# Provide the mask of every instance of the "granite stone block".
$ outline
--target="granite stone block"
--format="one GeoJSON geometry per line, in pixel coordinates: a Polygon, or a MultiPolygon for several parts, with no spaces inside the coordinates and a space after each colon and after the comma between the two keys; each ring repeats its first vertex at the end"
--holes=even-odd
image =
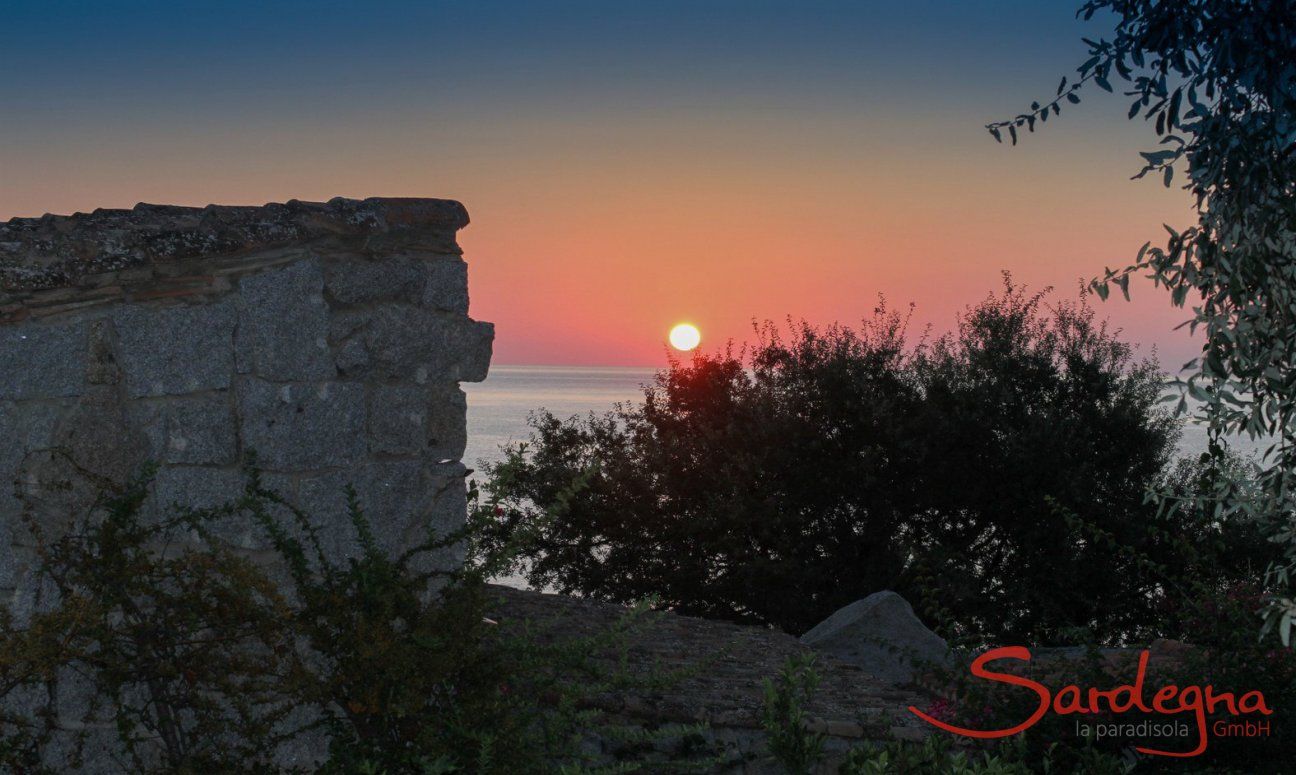
{"type": "Polygon", "coordinates": [[[370,387],[368,415],[369,425],[368,432],[370,452],[376,455],[412,455],[422,453],[428,445],[429,425],[429,415],[432,409],[432,392],[428,387],[414,384],[379,384],[370,387]]]}
{"type": "Polygon", "coordinates": [[[135,402],[131,409],[135,421],[148,438],[150,459],[156,462],[172,464],[205,464],[226,465],[235,463],[238,455],[237,427],[230,394],[226,392],[220,392],[163,399],[142,399],[135,402]]]}
{"type": "Polygon", "coordinates": [[[278,385],[254,378],[242,378],[239,389],[239,420],[244,450],[255,450],[260,465],[271,471],[307,470],[351,465],[359,461],[366,451],[366,410],[365,389],[362,384],[338,382],[301,383],[278,385]]]}
{"type": "Polygon", "coordinates": [[[427,279],[422,301],[423,305],[432,309],[463,314],[468,313],[469,305],[467,263],[457,256],[442,256],[427,261],[427,279]]]}
{"type": "Polygon", "coordinates": [[[239,284],[238,303],[239,371],[277,382],[329,379],[336,373],[328,346],[328,310],[323,297],[324,278],[318,259],[307,259],[284,267],[265,271],[243,278],[239,284]]]}
{"type": "Polygon", "coordinates": [[[234,371],[233,342],[236,317],[233,304],[227,300],[210,304],[161,307],[128,305],[115,309],[113,319],[116,330],[118,355],[128,394],[132,397],[174,395],[229,388],[234,371]]]}
{"type": "MultiPolygon", "coordinates": [[[[382,380],[394,379],[412,380],[421,384],[467,381],[480,381],[486,377],[491,355],[494,333],[493,325],[422,308],[392,305],[380,307],[367,314],[367,320],[357,326],[354,318],[347,320],[348,341],[362,341],[367,357],[348,370],[347,374],[382,380]]],[[[335,326],[335,339],[339,332],[335,326]]]]}
{"type": "Polygon", "coordinates": [[[297,503],[320,528],[327,552],[334,558],[358,557],[361,551],[357,533],[348,515],[346,493],[348,484],[355,489],[359,505],[379,547],[384,551],[394,555],[427,541],[435,535],[444,538],[462,526],[464,519],[465,468],[459,463],[440,465],[411,460],[370,463],[344,472],[335,472],[301,479],[297,503]]]}
{"type": "Polygon", "coordinates": [[[41,325],[26,323],[10,326],[0,326],[0,400],[9,400],[77,396],[83,391],[88,345],[85,323],[71,323],[56,325],[41,325]]]}
{"type": "Polygon", "coordinates": [[[388,301],[416,303],[423,297],[428,278],[427,264],[418,256],[396,256],[380,260],[357,256],[332,259],[325,264],[325,287],[329,295],[337,302],[348,305],[357,305],[388,301]]]}

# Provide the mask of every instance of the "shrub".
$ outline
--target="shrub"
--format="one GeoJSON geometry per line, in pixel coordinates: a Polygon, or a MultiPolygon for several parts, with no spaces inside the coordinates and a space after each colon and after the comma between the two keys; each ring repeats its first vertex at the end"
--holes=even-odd
{"type": "MultiPolygon", "coordinates": [[[[817,772],[836,772],[842,775],[1027,775],[1037,772],[1083,772],[1095,775],[1122,775],[1133,769],[1133,764],[1114,754],[1102,751],[1084,741],[1067,748],[1054,743],[1041,749],[1031,745],[1023,737],[978,747],[965,744],[956,750],[952,737],[937,733],[920,742],[902,741],[857,745],[831,761],[825,754],[825,737],[810,730],[804,711],[819,683],[813,668],[814,658],[796,654],[788,660],[778,677],[766,682],[763,720],[770,757],[789,775],[806,775],[817,772]]],[[[948,709],[949,703],[937,700],[948,709]]]]}
{"type": "MultiPolygon", "coordinates": [[[[1222,689],[1261,690],[1272,712],[1270,733],[1253,737],[1213,736],[1203,763],[1238,772],[1258,773],[1287,771],[1296,752],[1296,731],[1283,721],[1296,715],[1296,651],[1286,647],[1273,632],[1257,638],[1254,626],[1269,594],[1255,581],[1240,581],[1221,589],[1194,589],[1196,595],[1172,601],[1169,612],[1193,647],[1187,650],[1157,679],[1163,683],[1213,685],[1222,689]]],[[[1230,720],[1221,715],[1210,718],[1230,720]]]]}
{"type": "MultiPolygon", "coordinates": [[[[562,420],[543,412],[533,416],[531,442],[509,448],[505,462],[489,467],[492,491],[506,507],[497,535],[532,529],[525,570],[533,584],[624,602],[657,593],[663,604],[684,613],[773,625],[800,634],[841,606],[884,588],[921,602],[947,635],[994,641],[1035,642],[1072,638],[1079,630],[1104,643],[1155,632],[1162,591],[1124,559],[1069,528],[1056,509],[1060,506],[1178,572],[1225,578],[1238,573],[1237,559],[1186,565],[1166,539],[1201,519],[1195,512],[1160,510],[1144,494],[1169,479],[1178,426],[1157,405],[1163,382],[1153,362],[1135,362],[1131,350],[1079,303],[1053,306],[1006,281],[1005,291],[968,310],[951,336],[908,344],[905,317],[881,308],[858,328],[798,326],[787,340],[767,324],[751,352],[698,355],[689,363],[674,363],[645,390],[644,401],[602,416],[562,420]]],[[[1216,525],[1234,549],[1232,523],[1216,525]]]]}
{"type": "Polygon", "coordinates": [[[790,658],[778,676],[765,681],[762,721],[771,755],[789,775],[810,775],[823,757],[824,736],[809,729],[803,706],[813,695],[820,680],[814,669],[814,656],[799,654],[790,658]]]}
{"type": "MultiPolygon", "coordinates": [[[[1244,737],[1219,735],[1214,723],[1240,720],[1227,714],[1227,703],[1207,713],[1208,746],[1202,754],[1187,760],[1145,756],[1138,760],[1138,771],[1186,770],[1194,772],[1239,773],[1284,772],[1296,751],[1296,737],[1278,721],[1296,712],[1296,657],[1274,633],[1257,639],[1254,626],[1266,600],[1266,591],[1250,580],[1224,582],[1204,574],[1174,575],[1174,571],[1152,560],[1140,547],[1124,545],[1068,512],[1058,513],[1069,529],[1118,556],[1141,577],[1161,585],[1159,621],[1164,635],[1186,641],[1180,644],[1163,643],[1156,649],[1145,682],[1149,699],[1158,686],[1211,686],[1237,696],[1253,690],[1262,691],[1273,716],[1250,718],[1271,723],[1268,733],[1244,737]]],[[[1024,761],[1048,761],[1063,771],[1096,771],[1094,762],[1132,759],[1135,745],[1161,750],[1189,751],[1198,741],[1194,722],[1187,722],[1187,739],[1111,737],[1096,741],[1076,740],[1076,724],[1115,723],[1135,725],[1144,720],[1160,724],[1168,722],[1167,716],[1132,711],[1117,715],[1105,709],[1095,716],[1062,716],[1050,712],[1026,732],[1013,738],[1014,758],[1024,761]]],[[[1031,691],[973,678],[964,667],[934,670],[927,680],[942,694],[924,711],[941,721],[972,729],[1004,729],[1018,724],[1035,710],[1040,699],[1031,691]]],[[[1082,657],[1056,658],[1030,671],[1055,691],[1063,685],[1103,688],[1134,683],[1137,663],[1131,650],[1115,661],[1091,647],[1082,657]]],[[[1221,536],[1206,522],[1198,521],[1182,534],[1160,539],[1190,566],[1222,555],[1221,536]]],[[[1190,469],[1184,466],[1174,487],[1198,486],[1183,478],[1190,469]]],[[[1262,540],[1263,526],[1248,525],[1252,540],[1262,540]]],[[[991,743],[986,752],[997,752],[1002,748],[991,743]]],[[[1241,567],[1244,579],[1253,568],[1241,567]]]]}
{"type": "Polygon", "coordinates": [[[141,479],[85,516],[65,535],[47,540],[36,523],[29,526],[39,538],[43,580],[55,594],[55,603],[18,627],[6,610],[0,624],[0,689],[8,710],[0,720],[12,747],[5,765],[23,772],[36,765],[59,725],[82,725],[82,734],[64,733],[62,768],[75,769],[106,754],[89,734],[98,727],[116,731],[118,765],[124,770],[191,772],[268,769],[267,752],[284,739],[276,729],[293,704],[274,690],[290,674],[284,600],[271,582],[251,563],[216,545],[200,552],[173,540],[184,533],[204,530],[203,516],[189,511],[153,523],[142,516],[147,480],[141,479]],[[52,705],[45,687],[61,688],[63,707],[52,705]],[[22,714],[12,710],[25,696],[34,707],[22,714]]]}
{"type": "Polygon", "coordinates": [[[1134,764],[1087,746],[1080,746],[1063,759],[1054,755],[1063,749],[1053,747],[1040,757],[1031,757],[1023,746],[1011,743],[1001,745],[992,750],[955,750],[947,737],[931,737],[921,743],[893,742],[877,748],[856,748],[851,751],[839,771],[840,775],[1030,775],[1034,773],[1075,772],[1090,775],[1123,775],[1134,770],[1134,764]]]}
{"type": "Polygon", "coordinates": [[[0,769],[26,773],[47,765],[60,772],[113,755],[120,770],[135,772],[278,772],[283,745],[325,756],[321,771],[344,773],[518,773],[572,770],[599,765],[583,751],[587,734],[610,729],[597,712],[584,708],[587,697],[626,684],[613,658],[635,618],[592,636],[537,639],[485,619],[489,597],[482,581],[497,571],[501,557],[480,551],[472,528],[450,536],[435,536],[400,557],[390,557],[376,546],[361,506],[350,492],[349,512],[361,551],[341,563],[321,552],[315,524],[268,489],[251,470],[246,490],[223,507],[156,518],[144,509],[149,483],[146,475],[106,500],[64,536],[41,539],[42,574],[58,592],[53,601],[22,621],[0,610],[0,769]],[[250,515],[266,533],[278,559],[258,565],[223,547],[213,534],[222,520],[250,515]],[[466,568],[452,573],[420,572],[419,558],[454,544],[467,549],[466,568]],[[80,709],[62,692],[56,708],[46,687],[72,681],[82,684],[80,709]]]}

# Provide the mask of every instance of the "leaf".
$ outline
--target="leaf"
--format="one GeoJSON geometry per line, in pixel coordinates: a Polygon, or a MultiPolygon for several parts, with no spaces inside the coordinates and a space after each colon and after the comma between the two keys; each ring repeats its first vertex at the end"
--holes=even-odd
{"type": "Polygon", "coordinates": [[[1066,87],[1067,83],[1067,77],[1063,76],[1057,89],[1057,94],[1060,96],[1066,87]]]}
{"type": "Polygon", "coordinates": [[[1104,90],[1110,93],[1113,89],[1111,85],[1105,77],[1101,76],[1095,76],[1094,80],[1097,85],[1104,90]]]}
{"type": "Polygon", "coordinates": [[[1067,94],[1067,100],[1073,104],[1077,104],[1081,101],[1079,96],[1072,92],[1067,94]]]}
{"type": "Polygon", "coordinates": [[[1191,88],[1188,93],[1189,102],[1195,113],[1202,117],[1209,115],[1209,108],[1199,100],[1195,88],[1191,88]]]}
{"type": "Polygon", "coordinates": [[[1010,124],[1009,128],[1009,132],[1011,139],[1012,145],[1016,146],[1017,142],[1017,134],[1016,127],[1010,124]]]}
{"type": "Polygon", "coordinates": [[[1163,182],[1165,187],[1170,187],[1172,181],[1173,171],[1173,166],[1165,166],[1164,171],[1163,182]]]}
{"type": "Polygon", "coordinates": [[[1149,166],[1156,166],[1173,159],[1177,156],[1177,152],[1173,151],[1165,150],[1164,151],[1144,152],[1139,153],[1146,161],[1149,166]]]}

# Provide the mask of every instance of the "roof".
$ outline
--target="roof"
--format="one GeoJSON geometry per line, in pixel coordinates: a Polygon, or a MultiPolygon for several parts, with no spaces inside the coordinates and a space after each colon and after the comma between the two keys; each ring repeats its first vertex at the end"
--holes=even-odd
{"type": "Polygon", "coordinates": [[[89,213],[19,218],[0,223],[0,292],[32,291],[81,285],[84,277],[140,268],[146,269],[181,260],[233,255],[332,237],[360,237],[417,232],[437,236],[446,252],[459,252],[453,235],[470,222],[464,205],[452,200],[418,198],[371,198],[360,200],[338,197],[322,203],[294,200],[257,206],[224,206],[188,207],[140,204],[131,209],[99,209],[89,213]]]}

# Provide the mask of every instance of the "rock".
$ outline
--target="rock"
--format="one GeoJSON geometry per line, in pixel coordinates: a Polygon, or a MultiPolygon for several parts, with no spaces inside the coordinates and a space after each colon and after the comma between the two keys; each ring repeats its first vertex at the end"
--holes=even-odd
{"type": "Polygon", "coordinates": [[[0,329],[0,400],[19,400],[31,398],[69,397],[80,395],[83,390],[88,343],[85,323],[72,323],[63,325],[11,327],[0,329]]]}
{"type": "Polygon", "coordinates": [[[402,198],[334,199],[326,203],[293,201],[256,207],[211,205],[202,208],[141,204],[130,210],[103,209],[74,215],[14,219],[0,223],[0,295],[7,291],[63,288],[77,285],[82,278],[115,273],[146,283],[154,274],[183,259],[208,259],[249,254],[324,238],[346,237],[390,255],[397,247],[443,254],[460,254],[454,234],[469,223],[468,211],[458,201],[402,198]]]}
{"type": "MultiPolygon", "coordinates": [[[[401,256],[378,260],[355,256],[331,262],[325,268],[325,287],[333,300],[346,305],[358,305],[392,301],[411,303],[418,303],[424,294],[429,275],[426,261],[416,256],[401,256]]],[[[452,256],[455,262],[464,263],[458,256],[452,256]]],[[[462,283],[467,287],[466,273],[462,283]]]]}
{"type": "Polygon", "coordinates": [[[910,684],[923,663],[947,664],[950,657],[949,648],[945,641],[922,624],[908,602],[895,592],[881,591],[843,607],[800,637],[801,642],[817,651],[831,655],[880,678],[898,684],[910,684]]]}
{"type": "Polygon", "coordinates": [[[149,441],[149,459],[156,463],[199,465],[233,465],[237,458],[237,425],[228,392],[220,392],[158,399],[146,399],[133,402],[132,411],[136,424],[143,429],[149,441]]]}
{"type": "Polygon", "coordinates": [[[446,256],[438,260],[427,262],[427,280],[422,302],[424,306],[438,310],[467,314],[469,304],[467,274],[467,264],[457,256],[446,256]]]}
{"type": "MultiPolygon", "coordinates": [[[[466,511],[465,468],[461,463],[438,464],[417,460],[370,462],[362,467],[301,478],[298,504],[319,529],[319,538],[329,556],[336,558],[359,558],[362,551],[355,528],[348,511],[345,487],[354,487],[361,508],[379,547],[394,557],[406,549],[426,543],[431,538],[444,539],[463,526],[466,511]]],[[[410,559],[416,571],[453,567],[463,562],[458,548],[446,547],[410,559]]]]}
{"type": "Polygon", "coordinates": [[[398,456],[421,455],[434,460],[462,458],[466,442],[466,399],[459,387],[439,385],[384,384],[371,386],[369,400],[369,434],[370,452],[378,456],[398,456]]]}
{"type": "Polygon", "coordinates": [[[234,306],[226,300],[208,305],[155,308],[138,305],[125,305],[115,309],[113,317],[118,343],[118,364],[125,376],[126,387],[130,397],[181,395],[204,390],[222,390],[230,387],[234,361],[233,345],[236,322],[234,306]]]}
{"type": "Polygon", "coordinates": [[[347,354],[346,376],[371,381],[412,381],[418,384],[427,383],[430,374],[438,376],[440,381],[481,381],[486,377],[491,356],[494,333],[493,325],[418,307],[388,305],[369,311],[338,316],[331,326],[332,337],[341,351],[347,354]],[[362,343],[364,356],[354,344],[357,340],[362,343]]]}
{"type": "Polygon", "coordinates": [[[246,377],[240,385],[241,399],[240,434],[246,449],[257,452],[259,464],[267,471],[306,470],[349,466],[360,460],[366,452],[366,406],[364,385],[358,383],[328,382],[281,385],[246,377]]]}
{"type": "Polygon", "coordinates": [[[254,374],[262,379],[278,382],[331,379],[336,373],[327,345],[328,311],[323,295],[324,276],[318,259],[308,259],[285,267],[268,270],[243,278],[240,282],[238,321],[238,359],[240,372],[254,374]]]}

